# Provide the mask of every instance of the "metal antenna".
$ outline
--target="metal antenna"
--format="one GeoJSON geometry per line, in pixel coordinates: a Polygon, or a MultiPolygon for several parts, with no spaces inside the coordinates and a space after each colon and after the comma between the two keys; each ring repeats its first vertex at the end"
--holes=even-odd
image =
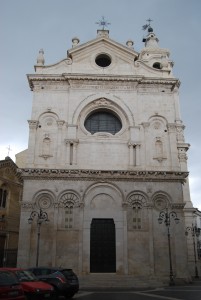
{"type": "Polygon", "coordinates": [[[102,30],[104,30],[106,26],[107,27],[109,25],[111,25],[111,23],[107,22],[104,17],[103,15],[101,20],[98,20],[100,21],[95,23],[98,24],[100,26],[102,26],[102,30]]]}

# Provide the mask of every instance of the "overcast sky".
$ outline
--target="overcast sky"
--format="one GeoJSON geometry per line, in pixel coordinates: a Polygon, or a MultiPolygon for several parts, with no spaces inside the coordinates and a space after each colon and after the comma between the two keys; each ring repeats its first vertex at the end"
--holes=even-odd
{"type": "Polygon", "coordinates": [[[0,0],[0,40],[1,44],[0,51],[0,109],[1,113],[0,124],[0,159],[4,159],[8,154],[9,144],[11,149],[9,155],[15,162],[15,154],[27,148],[28,140],[28,124],[26,120],[30,119],[32,106],[32,93],[29,88],[26,74],[34,73],[34,66],[39,51],[42,47],[45,52],[45,64],[53,64],[65,58],[67,49],[71,48],[73,37],[77,36],[82,43],[95,38],[98,27],[96,23],[103,15],[109,23],[110,37],[118,42],[125,44],[128,39],[133,39],[136,52],[143,48],[142,38],[144,34],[142,28],[148,18],[153,19],[152,26],[159,40],[160,47],[169,49],[171,53],[171,59],[175,62],[174,69],[174,75],[181,80],[180,95],[180,100],[182,119],[185,126],[185,140],[192,145],[188,153],[188,164],[190,175],[191,198],[195,207],[201,208],[201,183],[200,179],[201,169],[200,157],[201,141],[200,137],[201,101],[200,91],[201,83],[201,54],[201,0],[195,0],[60,0],[0,0]]]}

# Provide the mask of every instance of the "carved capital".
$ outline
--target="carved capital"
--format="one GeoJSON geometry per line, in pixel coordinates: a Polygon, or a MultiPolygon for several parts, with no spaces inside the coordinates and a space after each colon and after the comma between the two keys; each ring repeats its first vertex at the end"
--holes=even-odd
{"type": "Polygon", "coordinates": [[[143,126],[145,130],[150,126],[150,122],[143,122],[142,125],[143,126]]]}
{"type": "Polygon", "coordinates": [[[63,128],[62,127],[65,123],[65,121],[63,120],[58,120],[57,123],[59,129],[63,128]]]}
{"type": "Polygon", "coordinates": [[[34,120],[28,120],[29,126],[29,128],[33,130],[36,129],[37,129],[39,122],[40,121],[34,120]]]}
{"type": "Polygon", "coordinates": [[[79,142],[79,140],[77,139],[65,139],[65,142],[67,146],[68,144],[77,146],[77,145],[79,142]]]}
{"type": "Polygon", "coordinates": [[[176,126],[174,123],[169,123],[167,126],[169,132],[175,132],[176,126]]]}

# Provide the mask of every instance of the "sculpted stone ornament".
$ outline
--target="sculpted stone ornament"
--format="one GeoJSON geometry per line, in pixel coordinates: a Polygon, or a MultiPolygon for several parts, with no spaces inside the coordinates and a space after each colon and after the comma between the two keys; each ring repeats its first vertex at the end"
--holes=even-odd
{"type": "Polygon", "coordinates": [[[176,180],[174,181],[184,182],[186,177],[188,177],[189,172],[182,172],[160,171],[143,171],[135,170],[137,171],[128,170],[130,171],[114,170],[94,170],[70,169],[72,170],[66,169],[32,169],[21,169],[21,174],[22,178],[32,178],[39,179],[37,178],[43,179],[41,178],[52,180],[56,178],[63,178],[71,180],[100,180],[106,180],[119,181],[117,180],[126,181],[130,181],[137,180],[141,181],[143,178],[143,181],[151,181],[149,180],[156,181],[169,181],[176,180]]]}
{"type": "Polygon", "coordinates": [[[28,120],[29,126],[29,128],[33,130],[36,129],[37,129],[38,125],[39,125],[39,121],[35,120],[28,120]]]}
{"type": "Polygon", "coordinates": [[[44,55],[44,53],[43,49],[40,49],[37,59],[37,66],[43,66],[45,62],[44,55]]]}

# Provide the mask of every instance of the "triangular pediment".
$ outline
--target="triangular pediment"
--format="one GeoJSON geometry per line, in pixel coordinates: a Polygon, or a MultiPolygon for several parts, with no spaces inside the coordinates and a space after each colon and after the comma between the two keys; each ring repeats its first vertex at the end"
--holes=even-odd
{"type": "Polygon", "coordinates": [[[125,45],[125,46],[109,38],[110,37],[101,36],[80,45],[79,44],[73,47],[67,51],[67,58],[53,65],[45,66],[35,66],[37,73],[43,74],[47,74],[78,73],[87,73],[91,74],[102,73],[103,67],[97,65],[96,61],[96,57],[102,54],[106,55],[111,59],[111,63],[108,68],[104,68],[108,74],[110,73],[112,74],[118,72],[126,74],[133,74],[134,70],[134,61],[138,58],[139,54],[131,47],[125,45]]]}
{"type": "Polygon", "coordinates": [[[86,53],[93,52],[94,50],[102,48],[106,50],[110,49],[114,51],[117,54],[124,55],[130,57],[137,58],[139,54],[132,48],[125,46],[111,39],[104,36],[97,38],[87,42],[74,48],[72,48],[69,50],[68,51],[68,56],[72,58],[76,57],[78,55],[79,57],[80,53],[82,56],[86,51],[86,53]]]}

